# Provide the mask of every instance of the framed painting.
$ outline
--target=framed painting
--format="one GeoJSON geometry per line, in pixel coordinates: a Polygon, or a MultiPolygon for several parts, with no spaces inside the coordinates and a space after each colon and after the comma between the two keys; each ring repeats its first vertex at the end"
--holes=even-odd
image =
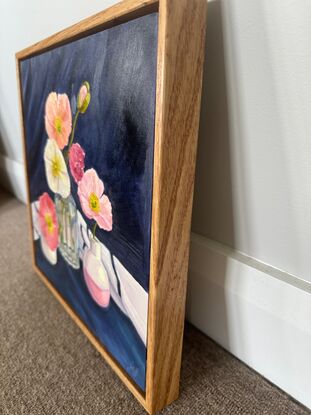
{"type": "Polygon", "coordinates": [[[48,287],[129,389],[151,415],[178,398],[183,333],[192,200],[201,90],[206,17],[206,0],[126,0],[16,54],[18,76],[34,268],[48,287]]]}

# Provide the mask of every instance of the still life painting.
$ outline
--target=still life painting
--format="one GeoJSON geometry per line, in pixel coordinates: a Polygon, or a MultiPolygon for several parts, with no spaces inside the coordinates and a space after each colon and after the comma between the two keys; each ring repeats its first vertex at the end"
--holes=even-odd
{"type": "Polygon", "coordinates": [[[141,390],[145,392],[146,376],[146,351],[149,283],[150,273],[150,246],[152,203],[157,54],[158,13],[155,12],[83,37],[45,51],[20,62],[20,70],[29,194],[31,206],[34,244],[34,256],[36,265],[97,339],[141,390]]]}

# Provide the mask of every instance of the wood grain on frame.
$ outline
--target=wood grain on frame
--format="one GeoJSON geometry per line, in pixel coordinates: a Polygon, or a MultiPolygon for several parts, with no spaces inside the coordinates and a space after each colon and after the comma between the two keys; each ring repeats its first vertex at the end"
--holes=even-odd
{"type": "Polygon", "coordinates": [[[206,20],[206,0],[126,0],[118,4],[42,41],[16,54],[21,121],[24,145],[24,154],[31,233],[32,240],[32,225],[26,157],[25,137],[19,67],[22,60],[86,35],[150,13],[159,10],[158,56],[153,191],[148,326],[146,392],[145,396],[136,386],[37,267],[33,255],[33,264],[36,271],[51,291],[132,393],[151,415],[156,413],[178,397],[184,323],[190,232],[196,152],[199,120],[206,20]]]}
{"type": "Polygon", "coordinates": [[[160,410],[178,397],[184,321],[190,232],[197,142],[201,96],[206,17],[206,0],[164,0],[160,2],[157,95],[155,144],[154,181],[153,209],[152,218],[151,267],[149,301],[149,307],[147,361],[147,392],[146,399],[150,413],[160,410]]]}

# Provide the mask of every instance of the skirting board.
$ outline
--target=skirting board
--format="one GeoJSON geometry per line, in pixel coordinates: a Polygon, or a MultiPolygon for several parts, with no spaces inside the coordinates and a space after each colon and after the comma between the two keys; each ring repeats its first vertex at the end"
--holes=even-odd
{"type": "Polygon", "coordinates": [[[191,243],[190,266],[188,284],[187,319],[198,328],[234,355],[306,406],[311,408],[311,293],[311,284],[303,282],[296,277],[264,264],[199,235],[193,234],[191,243]]]}
{"type": "Polygon", "coordinates": [[[26,203],[26,194],[25,181],[24,166],[22,163],[9,158],[1,154],[0,155],[0,185],[1,185],[11,192],[20,200],[24,203],[26,203]]]}

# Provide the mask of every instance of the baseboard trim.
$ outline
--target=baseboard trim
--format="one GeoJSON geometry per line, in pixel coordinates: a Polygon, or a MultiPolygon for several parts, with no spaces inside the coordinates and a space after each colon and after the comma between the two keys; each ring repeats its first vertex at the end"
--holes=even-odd
{"type": "Polygon", "coordinates": [[[311,377],[311,296],[310,284],[297,277],[248,257],[225,246],[192,233],[189,275],[187,309],[187,319],[197,327],[237,357],[306,406],[311,408],[311,397],[310,393],[311,377]]]}
{"type": "Polygon", "coordinates": [[[24,203],[26,203],[27,200],[25,184],[26,183],[25,178],[24,167],[23,163],[13,160],[6,156],[0,154],[0,172],[1,184],[8,190],[15,195],[18,199],[24,203]]]}

